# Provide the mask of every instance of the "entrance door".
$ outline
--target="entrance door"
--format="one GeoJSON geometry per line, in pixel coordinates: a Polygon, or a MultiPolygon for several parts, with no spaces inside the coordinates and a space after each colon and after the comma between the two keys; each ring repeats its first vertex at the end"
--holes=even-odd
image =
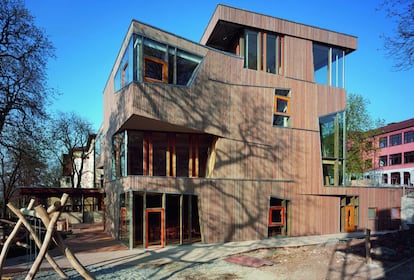
{"type": "Polygon", "coordinates": [[[346,206],[345,209],[345,228],[346,232],[353,232],[355,229],[355,223],[354,219],[355,215],[355,207],[353,206],[346,206]]]}
{"type": "Polygon", "coordinates": [[[146,209],[146,248],[155,246],[163,248],[165,246],[164,237],[164,209],[146,209]]]}

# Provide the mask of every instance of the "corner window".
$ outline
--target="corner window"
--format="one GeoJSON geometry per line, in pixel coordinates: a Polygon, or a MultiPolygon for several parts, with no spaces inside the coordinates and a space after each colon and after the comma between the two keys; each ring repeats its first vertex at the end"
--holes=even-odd
{"type": "Polygon", "coordinates": [[[388,146],[388,138],[386,137],[381,137],[379,140],[379,146],[380,148],[384,148],[388,146]]]}
{"type": "Polygon", "coordinates": [[[202,57],[172,46],[155,41],[140,35],[134,34],[131,39],[116,72],[114,79],[115,91],[119,90],[123,87],[134,81],[139,82],[153,82],[189,86],[192,80],[193,80],[202,61],[202,57]]]}
{"type": "Polygon", "coordinates": [[[405,144],[408,143],[414,142],[414,131],[408,131],[404,133],[404,142],[405,144]]]}
{"type": "Polygon", "coordinates": [[[402,143],[402,135],[401,133],[397,133],[399,134],[390,135],[390,146],[392,146],[401,145],[402,143]]]}
{"type": "Polygon", "coordinates": [[[336,87],[344,88],[344,67],[344,63],[345,51],[343,50],[320,44],[314,43],[313,46],[313,52],[314,74],[314,80],[316,83],[323,84],[336,87]]]}
{"type": "Polygon", "coordinates": [[[290,127],[290,90],[282,89],[276,89],[275,92],[274,100],[273,119],[273,126],[290,127]]]}
{"type": "Polygon", "coordinates": [[[320,135],[322,158],[323,180],[324,186],[336,186],[343,185],[345,170],[345,151],[344,147],[345,143],[345,111],[336,113],[321,117],[319,121],[320,131],[320,135]]]}

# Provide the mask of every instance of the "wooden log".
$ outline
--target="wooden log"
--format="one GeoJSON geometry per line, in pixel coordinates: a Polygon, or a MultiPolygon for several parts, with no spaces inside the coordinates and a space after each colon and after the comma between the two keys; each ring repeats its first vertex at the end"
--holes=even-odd
{"type": "MultiPolygon", "coordinates": [[[[60,211],[57,211],[51,214],[52,216],[49,223],[47,227],[47,230],[45,236],[43,240],[43,243],[35,260],[25,279],[29,280],[33,279],[38,271],[43,260],[47,252],[49,246],[52,239],[56,223],[61,213],[60,211]]],[[[67,195],[66,193],[62,195],[61,200],[61,205],[63,206],[65,205],[68,198],[68,193],[67,195]]],[[[40,208],[44,209],[43,206],[40,205],[34,208],[37,213],[40,213],[36,210],[40,208]]]]}
{"type": "MultiPolygon", "coordinates": [[[[58,232],[54,232],[54,235],[53,235],[55,243],[66,257],[72,266],[77,270],[80,275],[86,279],[94,279],[96,278],[85,269],[85,268],[71,251],[66,245],[63,240],[61,236],[58,232]]],[[[43,208],[36,209],[40,218],[47,228],[51,222],[46,210],[42,207],[43,208]]]]}
{"type": "Polygon", "coordinates": [[[60,211],[62,206],[61,201],[56,201],[47,209],[47,213],[50,214],[56,211],[60,211]]]}
{"type": "MultiPolygon", "coordinates": [[[[23,222],[20,218],[16,224],[15,224],[14,228],[8,237],[3,246],[0,256],[0,277],[1,279],[4,262],[8,253],[11,243],[17,234],[23,222]]],[[[29,209],[30,209],[34,206],[35,200],[33,199],[31,199],[27,207],[29,209]]]]}
{"type": "MultiPolygon", "coordinates": [[[[40,248],[42,247],[42,243],[34,230],[30,224],[25,218],[21,212],[10,203],[6,206],[19,218],[19,222],[21,220],[23,224],[29,232],[33,239],[36,245],[40,248]]],[[[61,269],[50,255],[46,253],[45,257],[53,269],[58,273],[61,278],[65,279],[69,278],[67,276],[61,269]]]]}

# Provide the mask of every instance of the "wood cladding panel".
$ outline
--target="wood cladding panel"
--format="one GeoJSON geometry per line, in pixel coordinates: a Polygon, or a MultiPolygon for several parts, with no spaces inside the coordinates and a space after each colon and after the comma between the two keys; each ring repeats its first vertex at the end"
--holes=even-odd
{"type": "Polygon", "coordinates": [[[201,43],[205,44],[213,31],[215,26],[219,20],[226,21],[246,26],[252,26],[258,29],[267,30],[295,37],[321,42],[327,44],[339,46],[353,50],[355,50],[357,46],[357,39],[356,37],[307,25],[260,14],[226,6],[218,5],[201,39],[201,43]]]}

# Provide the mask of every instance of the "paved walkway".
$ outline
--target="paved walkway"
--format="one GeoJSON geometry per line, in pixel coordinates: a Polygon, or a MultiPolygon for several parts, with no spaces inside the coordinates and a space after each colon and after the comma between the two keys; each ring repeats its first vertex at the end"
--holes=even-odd
{"type": "MultiPolygon", "coordinates": [[[[81,263],[99,279],[112,279],[109,275],[115,271],[128,269],[133,267],[143,271],[147,269],[140,279],[167,279],[179,272],[203,264],[211,263],[231,255],[262,248],[310,245],[329,243],[334,243],[341,239],[354,238],[364,238],[364,233],[339,234],[298,237],[275,238],[263,240],[235,242],[220,244],[200,244],[173,246],[155,250],[147,250],[139,249],[129,250],[119,242],[114,240],[104,232],[102,227],[97,226],[76,229],[73,236],[65,240],[66,244],[74,252],[81,263]],[[106,273],[109,278],[104,278],[106,273]]],[[[13,279],[21,279],[15,274],[25,275],[33,262],[28,259],[26,255],[21,257],[7,260],[3,272],[3,276],[14,275],[13,279]]],[[[77,279],[77,273],[72,269],[66,258],[58,254],[56,248],[50,252],[60,267],[66,271],[72,270],[69,279],[77,279]]],[[[41,269],[36,278],[59,277],[50,267],[45,259],[42,264],[41,269]]]]}

